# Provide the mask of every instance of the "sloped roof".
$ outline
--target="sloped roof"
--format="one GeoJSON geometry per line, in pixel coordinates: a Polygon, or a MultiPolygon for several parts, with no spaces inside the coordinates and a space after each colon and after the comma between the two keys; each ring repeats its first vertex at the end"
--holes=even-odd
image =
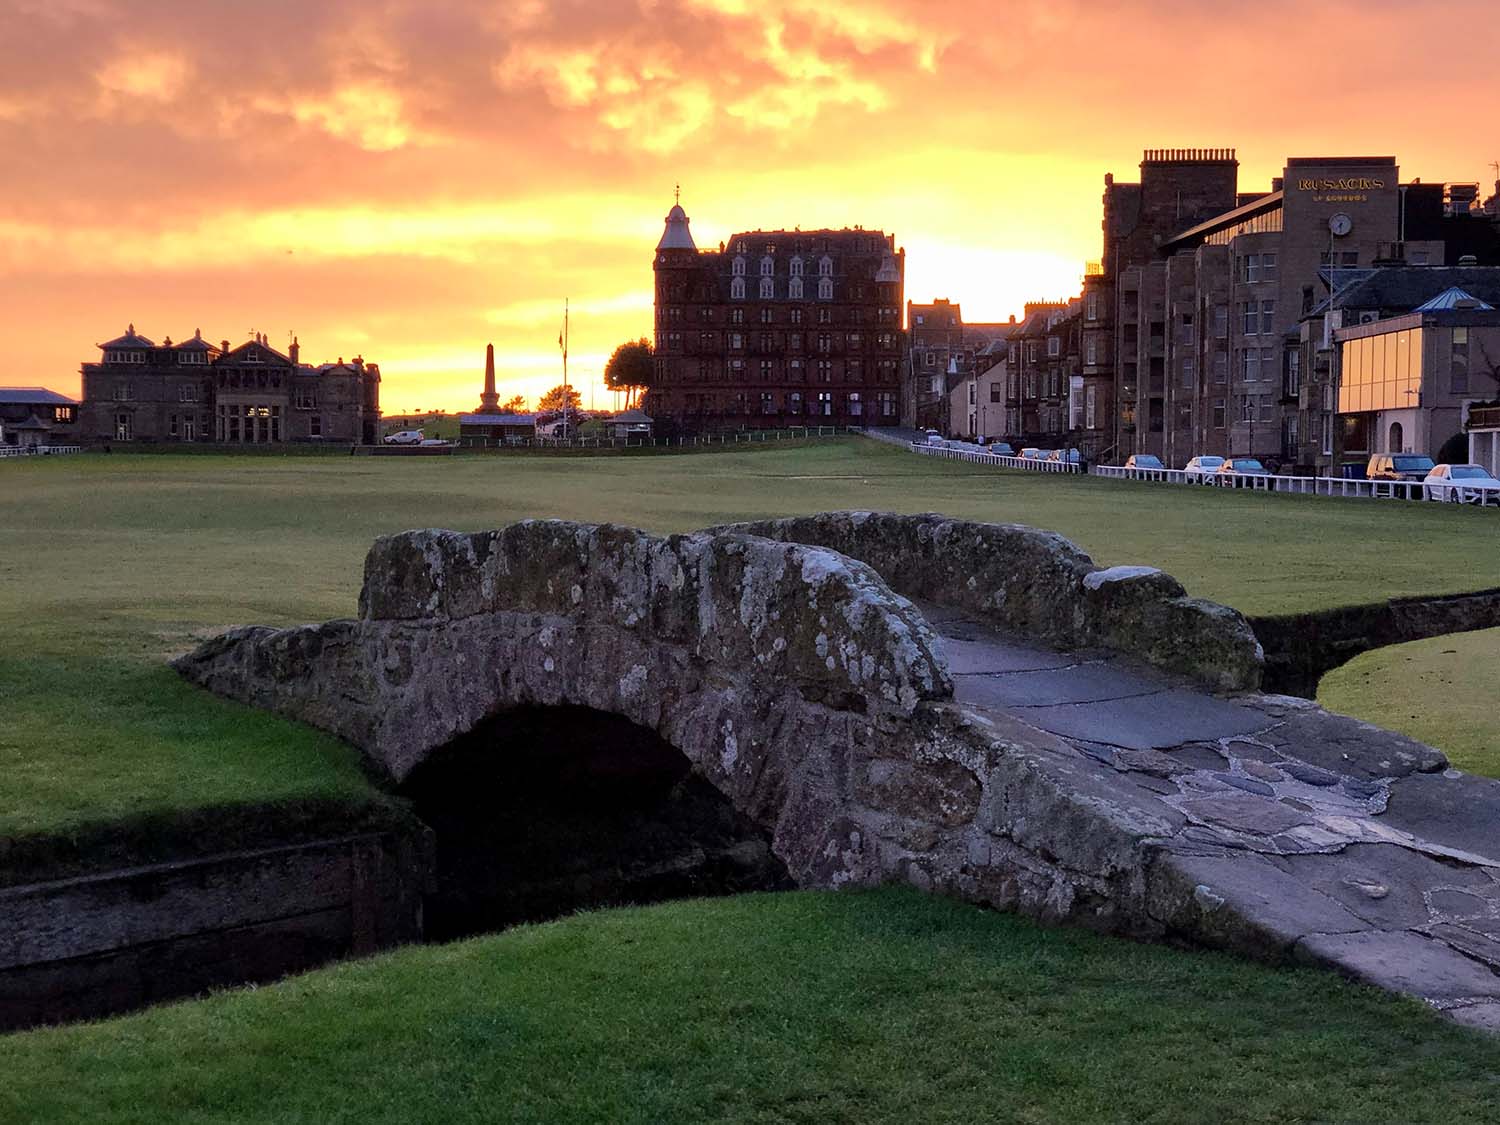
{"type": "Polygon", "coordinates": [[[518,427],[535,426],[539,416],[535,414],[459,414],[459,425],[503,427],[518,427]]]}
{"type": "Polygon", "coordinates": [[[1494,306],[1478,298],[1461,288],[1453,286],[1419,306],[1415,311],[1421,312],[1436,311],[1446,311],[1462,308],[1471,308],[1486,311],[1495,311],[1494,306]]]}
{"type": "Polygon", "coordinates": [[[609,424],[613,425],[620,424],[634,425],[645,424],[653,424],[654,420],[639,409],[631,409],[615,415],[609,419],[609,424]]]}
{"type": "Polygon", "coordinates": [[[0,404],[43,405],[79,405],[78,400],[41,387],[0,387],[0,404]]]}
{"type": "Polygon", "coordinates": [[[153,341],[136,333],[132,323],[124,335],[97,345],[100,348],[136,347],[140,348],[156,346],[153,341]]]}
{"type": "MultiPolygon", "coordinates": [[[[1500,267],[1466,267],[1393,266],[1370,270],[1357,280],[1339,287],[1335,296],[1339,308],[1413,311],[1450,289],[1456,288],[1489,305],[1500,308],[1500,267]]],[[[1326,299],[1313,310],[1314,315],[1325,312],[1329,303],[1326,299]]]]}

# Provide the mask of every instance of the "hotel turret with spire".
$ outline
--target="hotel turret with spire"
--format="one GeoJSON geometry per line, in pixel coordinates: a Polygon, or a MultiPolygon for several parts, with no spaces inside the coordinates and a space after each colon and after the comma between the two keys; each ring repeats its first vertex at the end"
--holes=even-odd
{"type": "Polygon", "coordinates": [[[906,368],[902,312],[904,297],[904,249],[897,248],[894,236],[867,229],[754,231],[737,234],[714,250],[698,250],[679,198],[668,213],[655,254],[655,377],[644,406],[662,433],[689,433],[795,427],[898,424],[906,368]]]}

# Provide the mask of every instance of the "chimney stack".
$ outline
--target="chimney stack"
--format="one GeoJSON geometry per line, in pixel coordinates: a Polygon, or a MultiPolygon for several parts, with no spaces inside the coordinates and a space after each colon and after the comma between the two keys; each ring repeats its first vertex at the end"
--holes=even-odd
{"type": "Polygon", "coordinates": [[[289,348],[289,358],[292,364],[296,366],[299,362],[300,350],[300,343],[295,335],[289,348]]]}

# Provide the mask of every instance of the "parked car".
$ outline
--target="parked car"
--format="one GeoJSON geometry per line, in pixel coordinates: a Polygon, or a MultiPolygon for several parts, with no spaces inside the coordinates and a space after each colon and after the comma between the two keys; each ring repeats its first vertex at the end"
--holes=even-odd
{"type": "Polygon", "coordinates": [[[1244,482],[1239,478],[1260,477],[1268,477],[1272,475],[1259,460],[1251,458],[1231,458],[1223,461],[1216,471],[1215,476],[1222,482],[1238,486],[1244,482]]]}
{"type": "Polygon", "coordinates": [[[451,443],[445,439],[435,438],[423,438],[419,444],[424,447],[441,447],[450,445],[451,443]]]}
{"type": "Polygon", "coordinates": [[[1372,480],[1411,481],[1422,482],[1436,468],[1432,459],[1423,454],[1392,454],[1372,456],[1369,460],[1366,471],[1366,478],[1372,480]]]}
{"type": "Polygon", "coordinates": [[[420,445],[424,439],[424,435],[421,429],[397,431],[384,437],[385,444],[402,445],[420,445]]]}
{"type": "Polygon", "coordinates": [[[944,440],[941,434],[937,430],[929,429],[924,432],[925,443],[929,445],[940,445],[944,444],[944,440]]]}
{"type": "Polygon", "coordinates": [[[1080,452],[1076,449],[1058,449],[1050,452],[1047,459],[1051,461],[1076,464],[1080,462],[1080,452]]]}
{"type": "Polygon", "coordinates": [[[1147,454],[1133,454],[1127,458],[1124,467],[1128,470],[1162,470],[1165,466],[1158,456],[1147,454]]]}
{"type": "Polygon", "coordinates": [[[1002,456],[1015,456],[1014,448],[1008,442],[1000,441],[991,441],[988,447],[989,452],[1002,456]]]}
{"type": "Polygon", "coordinates": [[[1189,460],[1183,470],[1188,479],[1201,482],[1211,478],[1225,462],[1224,458],[1211,455],[1198,455],[1189,460]]]}
{"type": "Polygon", "coordinates": [[[1046,460],[1050,452],[1034,447],[1025,447],[1020,452],[1019,456],[1024,459],[1035,460],[1046,460]]]}
{"type": "Polygon", "coordinates": [[[1424,498],[1431,500],[1474,503],[1483,503],[1500,500],[1500,482],[1481,466],[1474,464],[1445,464],[1436,466],[1424,479],[1424,498]]]}

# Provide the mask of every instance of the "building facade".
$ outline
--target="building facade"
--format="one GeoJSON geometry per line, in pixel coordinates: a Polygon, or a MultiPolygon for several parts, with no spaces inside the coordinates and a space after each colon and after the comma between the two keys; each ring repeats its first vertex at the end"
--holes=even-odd
{"type": "Polygon", "coordinates": [[[815,425],[896,425],[901,420],[906,348],[901,314],[904,289],[904,250],[896,248],[894,236],[861,229],[738,233],[716,251],[698,251],[690,233],[688,217],[679,204],[670,211],[655,256],[655,371],[643,405],[660,435],[815,425]]]}
{"type": "MultiPolygon", "coordinates": [[[[1478,185],[1402,183],[1395,157],[1292,157],[1266,192],[1239,193],[1234,150],[1148,150],[1136,184],[1105,177],[1103,261],[1085,280],[1085,299],[1097,292],[1096,309],[1086,309],[1086,346],[1102,364],[1084,366],[1097,386],[1110,371],[1115,429],[1111,460],[1145,451],[1178,466],[1198,452],[1258,457],[1273,466],[1308,472],[1331,472],[1337,461],[1337,360],[1326,332],[1320,348],[1308,322],[1352,280],[1390,265],[1439,267],[1467,257],[1481,264],[1500,264],[1500,227],[1477,205],[1478,185]]],[[[1095,389],[1095,408],[1107,392],[1095,389]]]]}
{"type": "Polygon", "coordinates": [[[380,369],[358,357],[314,366],[299,362],[300,345],[294,340],[287,353],[278,352],[260,334],[233,349],[226,339],[216,346],[198,334],[176,345],[169,338],[159,344],[136,332],[132,324],[126,334],[100,345],[100,361],[82,364],[83,396],[78,430],[80,439],[91,442],[213,442],[231,444],[298,442],[373,444],[378,440],[380,369]]]}
{"type": "Polygon", "coordinates": [[[0,446],[35,448],[56,445],[68,445],[77,441],[79,402],[59,393],[41,387],[0,387],[0,446]]]}

